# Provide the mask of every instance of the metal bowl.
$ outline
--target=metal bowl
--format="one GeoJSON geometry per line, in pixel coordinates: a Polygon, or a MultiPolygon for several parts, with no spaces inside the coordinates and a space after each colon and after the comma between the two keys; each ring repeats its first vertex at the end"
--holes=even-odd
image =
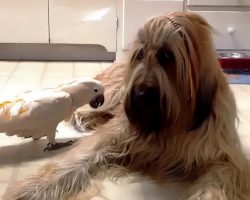
{"type": "Polygon", "coordinates": [[[249,55],[245,53],[231,52],[226,52],[218,54],[223,58],[249,58],[250,56],[249,55]]]}

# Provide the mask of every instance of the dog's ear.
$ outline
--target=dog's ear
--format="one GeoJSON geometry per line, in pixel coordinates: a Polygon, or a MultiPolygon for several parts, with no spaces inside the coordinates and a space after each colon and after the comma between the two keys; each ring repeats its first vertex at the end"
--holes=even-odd
{"type": "Polygon", "coordinates": [[[146,34],[144,28],[145,27],[141,27],[141,29],[140,27],[137,33],[137,37],[138,39],[141,43],[145,43],[146,39],[146,34]]]}
{"type": "Polygon", "coordinates": [[[213,105],[214,99],[217,89],[217,85],[216,80],[210,81],[206,78],[202,80],[200,80],[199,88],[198,91],[196,95],[196,99],[195,108],[193,116],[193,120],[192,125],[190,130],[195,130],[199,128],[204,122],[207,118],[208,119],[213,112],[213,105]]]}

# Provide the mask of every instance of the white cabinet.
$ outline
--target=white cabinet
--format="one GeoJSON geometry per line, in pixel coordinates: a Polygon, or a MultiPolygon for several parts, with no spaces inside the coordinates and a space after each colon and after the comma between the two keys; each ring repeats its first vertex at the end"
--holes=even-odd
{"type": "Polygon", "coordinates": [[[176,11],[183,11],[183,0],[124,0],[123,3],[123,10],[124,8],[123,17],[123,27],[118,27],[123,29],[122,30],[122,48],[125,49],[129,48],[129,47],[136,37],[139,28],[141,28],[145,23],[147,21],[151,18],[166,13],[176,11]]]}
{"type": "Polygon", "coordinates": [[[196,6],[250,6],[250,0],[188,0],[187,3],[187,5],[196,6]]]}
{"type": "Polygon", "coordinates": [[[0,0],[0,43],[41,43],[80,44],[94,44],[104,46],[108,52],[116,52],[116,33],[117,29],[116,6],[116,0],[93,0],[91,1],[79,0],[12,0],[0,0]]]}
{"type": "Polygon", "coordinates": [[[250,16],[250,0],[188,0],[187,3],[187,7],[186,7],[188,11],[197,13],[205,18],[209,23],[216,31],[213,35],[215,44],[217,50],[245,50],[250,49],[250,38],[248,33],[250,32],[250,22],[249,24],[250,16]]]}
{"type": "Polygon", "coordinates": [[[116,8],[116,0],[93,0],[89,1],[81,0],[50,0],[49,10],[50,42],[53,43],[83,44],[95,44],[104,46],[109,52],[116,52],[116,31],[117,27],[116,8]]]}
{"type": "Polygon", "coordinates": [[[0,0],[0,43],[48,43],[49,39],[48,24],[48,1],[46,0],[0,0]]]}
{"type": "Polygon", "coordinates": [[[217,49],[250,49],[250,38],[248,33],[250,32],[250,12],[228,11],[195,11],[202,16],[207,19],[211,26],[217,31],[214,35],[214,39],[215,43],[217,49]]]}

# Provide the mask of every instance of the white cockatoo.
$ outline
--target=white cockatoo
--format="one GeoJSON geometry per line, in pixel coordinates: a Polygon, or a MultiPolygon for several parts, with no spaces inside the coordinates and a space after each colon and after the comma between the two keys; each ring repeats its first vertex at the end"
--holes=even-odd
{"type": "Polygon", "coordinates": [[[16,96],[10,99],[7,99],[0,101],[0,133],[5,133],[9,136],[16,135],[20,137],[31,137],[34,139],[38,139],[44,136],[46,136],[49,142],[47,148],[44,150],[53,150],[70,145],[74,142],[70,141],[63,143],[57,143],[55,140],[56,129],[59,123],[64,120],[69,119],[70,117],[76,109],[88,103],[91,107],[96,108],[100,106],[104,103],[104,88],[101,82],[94,79],[84,78],[67,83],[61,85],[55,88],[27,92],[16,96]]]}

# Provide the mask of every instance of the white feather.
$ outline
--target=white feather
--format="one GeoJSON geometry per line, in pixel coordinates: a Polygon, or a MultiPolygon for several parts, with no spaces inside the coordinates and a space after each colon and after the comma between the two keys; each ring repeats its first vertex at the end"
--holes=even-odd
{"type": "Polygon", "coordinates": [[[56,88],[40,90],[41,91],[31,91],[6,99],[2,99],[0,102],[0,132],[5,132],[8,136],[15,135],[22,137],[31,137],[35,139],[45,136],[48,138],[50,143],[55,143],[55,131],[58,124],[73,113],[78,107],[88,103],[94,97],[104,92],[104,88],[100,82],[92,79],[87,79],[83,79],[77,80],[61,85],[56,88]],[[98,89],[97,93],[95,89],[98,89]]]}

